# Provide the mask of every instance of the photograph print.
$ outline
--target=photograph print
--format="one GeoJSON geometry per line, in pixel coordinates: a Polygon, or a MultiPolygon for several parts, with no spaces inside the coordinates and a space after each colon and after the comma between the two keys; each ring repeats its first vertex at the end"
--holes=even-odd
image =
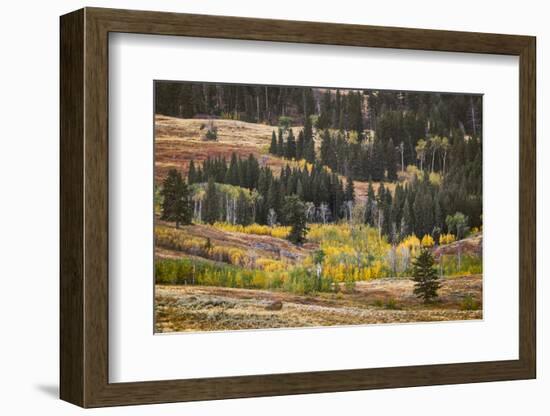
{"type": "Polygon", "coordinates": [[[297,86],[253,85],[173,81],[154,81],[154,231],[155,333],[247,330],[473,320],[482,319],[482,95],[477,94],[297,86]]]}

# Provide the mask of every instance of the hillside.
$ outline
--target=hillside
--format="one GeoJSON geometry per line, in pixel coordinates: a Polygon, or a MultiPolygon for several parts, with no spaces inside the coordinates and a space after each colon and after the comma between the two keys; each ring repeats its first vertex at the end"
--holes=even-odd
{"type": "MultiPolygon", "coordinates": [[[[283,167],[287,165],[293,166],[297,163],[269,154],[268,150],[272,133],[278,127],[262,124],[231,120],[215,119],[214,124],[217,129],[217,140],[213,141],[204,140],[204,134],[211,120],[205,119],[183,119],[156,114],[155,119],[155,182],[160,183],[166,176],[169,169],[176,168],[186,175],[191,159],[196,163],[206,160],[208,156],[213,157],[221,156],[229,160],[233,153],[243,158],[253,155],[264,165],[272,168],[277,172],[283,167]]],[[[354,181],[355,192],[358,200],[362,201],[366,200],[368,182],[354,181]]],[[[395,183],[385,183],[386,189],[395,190],[395,183]]],[[[293,129],[295,136],[303,128],[295,125],[293,129]]],[[[376,192],[380,183],[373,183],[373,187],[376,192]]],[[[319,146],[319,139],[315,138],[317,149],[319,146]]]]}
{"type": "Polygon", "coordinates": [[[467,255],[482,256],[483,240],[482,232],[474,235],[458,241],[456,241],[450,244],[444,245],[438,247],[434,250],[434,254],[437,258],[441,255],[457,255],[459,252],[463,255],[467,255]]]}

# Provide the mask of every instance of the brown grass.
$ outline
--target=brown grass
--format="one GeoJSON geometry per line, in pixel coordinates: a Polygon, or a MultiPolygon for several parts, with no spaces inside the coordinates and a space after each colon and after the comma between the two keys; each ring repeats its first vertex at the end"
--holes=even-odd
{"type": "MultiPolygon", "coordinates": [[[[182,119],[160,115],[155,115],[155,182],[160,183],[166,176],[169,169],[178,169],[183,175],[187,174],[190,161],[201,162],[210,157],[224,157],[229,161],[233,152],[243,159],[253,154],[262,164],[271,168],[277,173],[288,164],[292,167],[296,162],[291,161],[268,154],[272,131],[277,131],[277,126],[230,120],[215,120],[214,123],[217,128],[218,139],[214,141],[203,141],[204,132],[210,121],[206,119],[182,119]]],[[[366,200],[368,182],[354,181],[355,191],[357,199],[361,201],[366,200]]],[[[386,183],[385,186],[394,192],[396,183],[386,183]]],[[[302,127],[293,127],[294,134],[297,136],[302,127]]],[[[380,184],[376,182],[372,184],[376,192],[380,184]]],[[[316,138],[316,148],[320,146],[319,140],[316,138]]]]}
{"type": "Polygon", "coordinates": [[[156,332],[202,331],[301,327],[391,323],[442,321],[482,319],[482,275],[443,279],[443,286],[440,290],[439,302],[429,305],[425,305],[412,295],[413,283],[407,279],[382,279],[357,283],[354,293],[324,293],[314,296],[301,296],[289,293],[256,290],[193,286],[156,286],[156,332]],[[463,301],[469,295],[480,307],[476,310],[462,310],[463,301]],[[266,307],[276,301],[282,301],[283,307],[278,311],[266,310],[266,307]]]}

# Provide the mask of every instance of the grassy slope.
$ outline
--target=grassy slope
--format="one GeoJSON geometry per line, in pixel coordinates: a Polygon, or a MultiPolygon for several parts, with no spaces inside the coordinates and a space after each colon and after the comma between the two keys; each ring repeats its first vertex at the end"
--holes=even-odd
{"type": "MultiPolygon", "coordinates": [[[[182,119],[160,115],[155,115],[155,182],[160,183],[170,168],[176,168],[186,174],[190,161],[201,162],[208,157],[223,156],[228,160],[233,152],[242,157],[248,157],[251,153],[262,163],[272,168],[276,173],[290,161],[268,154],[272,131],[278,128],[274,126],[230,120],[215,120],[215,125],[218,130],[218,141],[206,141],[202,139],[205,129],[201,130],[201,126],[208,126],[209,120],[202,119],[182,119]]],[[[354,181],[356,195],[359,200],[365,200],[367,192],[367,182],[354,181]]],[[[294,134],[297,136],[302,127],[293,127],[294,134]]],[[[393,191],[395,184],[384,184],[393,191]]],[[[375,183],[373,185],[376,191],[379,184],[375,183]]],[[[317,138],[316,147],[320,145],[317,138]]]]}

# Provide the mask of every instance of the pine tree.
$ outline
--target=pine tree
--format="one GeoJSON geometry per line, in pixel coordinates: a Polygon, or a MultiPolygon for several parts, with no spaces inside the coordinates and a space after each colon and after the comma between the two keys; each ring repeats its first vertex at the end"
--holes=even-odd
{"type": "Polygon", "coordinates": [[[406,198],[403,208],[403,213],[401,218],[400,227],[400,233],[402,237],[405,237],[412,234],[414,230],[414,226],[413,219],[414,217],[412,212],[411,205],[409,202],[408,198],[406,198]]]}
{"type": "Polygon", "coordinates": [[[303,130],[301,130],[298,135],[298,138],[296,146],[296,159],[299,160],[303,158],[304,158],[305,141],[304,136],[303,130]]]}
{"type": "Polygon", "coordinates": [[[162,214],[161,219],[169,221],[174,221],[177,229],[180,224],[186,225],[191,223],[192,216],[190,196],[187,184],[183,180],[181,174],[175,169],[171,169],[163,183],[162,196],[163,194],[162,214]]]}
{"type": "Polygon", "coordinates": [[[236,223],[243,225],[248,225],[251,223],[251,219],[249,203],[245,193],[246,192],[241,190],[237,199],[236,218],[236,223]]]}
{"type": "Polygon", "coordinates": [[[397,171],[396,150],[392,138],[388,142],[386,152],[386,157],[385,157],[387,173],[388,180],[393,181],[397,180],[397,171]]]}
{"type": "Polygon", "coordinates": [[[278,133],[278,138],[277,151],[278,149],[277,155],[281,157],[284,157],[285,155],[285,149],[284,138],[283,129],[279,128],[278,133]]]}
{"type": "Polygon", "coordinates": [[[203,204],[204,210],[204,221],[211,224],[219,220],[220,215],[219,204],[219,198],[215,183],[213,177],[209,177],[206,192],[203,204]]]}
{"type": "Polygon", "coordinates": [[[367,193],[367,197],[365,213],[365,223],[373,227],[375,223],[375,216],[374,218],[375,213],[376,201],[375,193],[371,181],[369,180],[367,193]]]}
{"type": "Polygon", "coordinates": [[[331,91],[327,90],[323,96],[321,107],[321,111],[317,121],[317,129],[326,129],[330,127],[332,122],[332,102],[331,91]]]}
{"type": "Polygon", "coordinates": [[[417,190],[413,205],[415,228],[416,235],[420,238],[427,234],[431,234],[434,226],[434,218],[433,203],[431,193],[426,182],[423,182],[417,190]]]}
{"type": "Polygon", "coordinates": [[[270,143],[269,153],[275,155],[279,154],[278,153],[277,144],[277,140],[276,135],[274,129],[272,132],[271,145],[270,143]]]}
{"type": "Polygon", "coordinates": [[[290,129],[288,134],[286,147],[285,156],[287,159],[291,159],[296,158],[296,142],[292,129],[290,129]]]}
{"type": "Polygon", "coordinates": [[[227,183],[233,185],[239,185],[239,172],[237,155],[233,152],[231,157],[231,161],[230,162],[229,167],[226,173],[225,183],[227,183]]]}
{"type": "Polygon", "coordinates": [[[348,201],[352,201],[352,203],[355,199],[355,195],[354,186],[352,178],[349,175],[347,178],[345,192],[345,200],[348,201]]]}
{"type": "Polygon", "coordinates": [[[431,250],[427,248],[423,248],[420,253],[413,262],[412,280],[416,283],[413,291],[414,295],[421,299],[423,299],[424,303],[429,303],[438,297],[437,291],[441,286],[437,272],[434,267],[434,259],[431,250]]]}
{"type": "Polygon", "coordinates": [[[308,229],[304,202],[296,195],[290,195],[285,198],[283,213],[286,224],[291,226],[291,230],[288,236],[288,240],[295,244],[301,244],[305,242],[308,229]]]}
{"type": "Polygon", "coordinates": [[[193,184],[197,182],[197,175],[195,167],[194,162],[195,161],[191,160],[189,165],[188,176],[188,184],[193,184]]]}
{"type": "Polygon", "coordinates": [[[384,178],[384,150],[382,142],[380,139],[375,139],[372,152],[371,153],[370,162],[372,179],[375,181],[382,181],[384,178]]]}
{"type": "Polygon", "coordinates": [[[314,142],[313,138],[307,140],[306,141],[304,137],[304,141],[303,158],[310,163],[314,163],[315,161],[315,153],[314,142]]]}

